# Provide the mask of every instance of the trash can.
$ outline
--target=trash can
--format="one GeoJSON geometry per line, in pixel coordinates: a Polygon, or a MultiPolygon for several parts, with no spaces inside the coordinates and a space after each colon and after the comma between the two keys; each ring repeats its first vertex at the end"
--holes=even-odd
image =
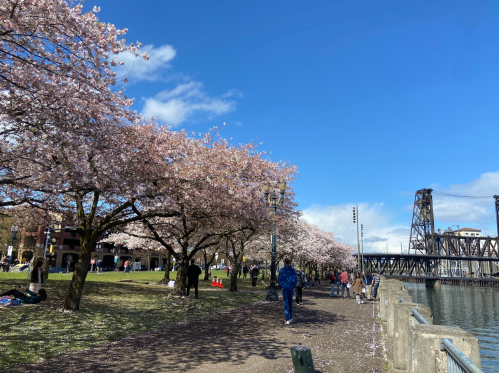
{"type": "Polygon", "coordinates": [[[301,346],[291,346],[291,352],[295,373],[314,373],[315,371],[312,358],[311,350],[309,347],[301,346]]]}

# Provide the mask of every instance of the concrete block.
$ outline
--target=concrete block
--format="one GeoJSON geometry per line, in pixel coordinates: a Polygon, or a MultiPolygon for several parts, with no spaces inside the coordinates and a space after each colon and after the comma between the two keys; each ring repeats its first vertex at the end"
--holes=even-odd
{"type": "Polygon", "coordinates": [[[395,333],[394,320],[395,320],[394,316],[394,312],[395,304],[399,304],[401,296],[406,302],[412,303],[412,297],[408,295],[407,290],[398,290],[400,291],[395,291],[388,295],[387,302],[388,300],[388,304],[386,307],[387,329],[387,333],[389,337],[394,337],[395,333]]]}
{"type": "Polygon", "coordinates": [[[426,373],[443,372],[447,372],[447,353],[440,350],[440,338],[451,338],[455,346],[481,369],[481,362],[478,339],[469,333],[460,328],[454,327],[435,325],[426,325],[420,324],[409,328],[409,340],[408,373],[418,373],[422,372],[426,373]]]}
{"type": "Polygon", "coordinates": [[[406,290],[403,283],[397,280],[388,280],[391,281],[386,283],[378,289],[378,295],[380,299],[380,316],[382,321],[385,322],[387,321],[387,314],[386,312],[388,304],[386,303],[389,294],[390,294],[394,291],[401,291],[406,290]]]}
{"type": "Polygon", "coordinates": [[[416,309],[431,325],[433,322],[432,316],[430,308],[422,304],[416,303],[396,303],[394,307],[394,366],[398,369],[407,370],[408,364],[409,334],[409,328],[415,325],[414,322],[414,317],[411,316],[411,309],[416,309]]]}

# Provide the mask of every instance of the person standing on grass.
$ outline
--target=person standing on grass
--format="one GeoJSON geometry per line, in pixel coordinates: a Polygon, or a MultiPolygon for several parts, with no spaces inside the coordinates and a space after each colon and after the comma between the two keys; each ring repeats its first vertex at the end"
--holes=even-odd
{"type": "Polygon", "coordinates": [[[246,278],[248,273],[249,273],[249,269],[248,265],[245,265],[243,268],[243,282],[246,278]]]}
{"type": "Polygon", "coordinates": [[[344,293],[345,287],[347,291],[347,295],[350,299],[349,287],[347,286],[349,283],[349,277],[348,273],[345,268],[345,270],[340,274],[339,279],[341,283],[341,288],[342,296],[343,300],[345,298],[344,293]]]}
{"type": "Polygon", "coordinates": [[[97,274],[101,274],[102,272],[102,260],[100,259],[97,260],[96,268],[96,272],[97,274]]]}
{"type": "Polygon", "coordinates": [[[282,290],[284,306],[285,324],[291,324],[293,321],[292,317],[293,307],[293,293],[295,288],[297,284],[297,275],[295,269],[290,265],[291,263],[290,259],[286,258],[284,260],[285,265],[279,272],[278,285],[282,290]]]}
{"type": "Polygon", "coordinates": [[[188,281],[186,295],[189,296],[190,287],[194,284],[195,294],[195,298],[198,299],[198,290],[199,276],[202,272],[199,266],[195,264],[195,259],[191,259],[191,263],[188,269],[187,273],[188,281]]]}
{"type": "Polygon", "coordinates": [[[253,270],[252,268],[250,275],[251,273],[252,287],[256,287],[256,284],[258,276],[260,272],[257,266],[258,265],[254,265],[253,270]]]}
{"type": "Polygon", "coordinates": [[[36,267],[32,269],[30,276],[30,281],[29,290],[34,293],[37,294],[39,290],[40,290],[43,283],[43,261],[38,261],[35,266],[36,267]]]}
{"type": "Polygon", "coordinates": [[[356,301],[358,305],[359,304],[364,303],[361,297],[362,295],[363,279],[360,273],[358,272],[357,272],[354,277],[352,286],[353,286],[356,297],[356,301]]]}
{"type": "Polygon", "coordinates": [[[303,287],[305,283],[304,274],[299,268],[297,274],[296,293],[296,303],[299,305],[303,304],[302,303],[302,293],[303,287]]]}

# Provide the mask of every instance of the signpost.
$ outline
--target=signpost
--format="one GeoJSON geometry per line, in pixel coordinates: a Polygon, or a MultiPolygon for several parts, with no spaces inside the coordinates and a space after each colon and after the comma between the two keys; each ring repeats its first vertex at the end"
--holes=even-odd
{"type": "Polygon", "coordinates": [[[93,272],[93,267],[95,263],[95,259],[92,259],[91,262],[91,272],[93,272]]]}

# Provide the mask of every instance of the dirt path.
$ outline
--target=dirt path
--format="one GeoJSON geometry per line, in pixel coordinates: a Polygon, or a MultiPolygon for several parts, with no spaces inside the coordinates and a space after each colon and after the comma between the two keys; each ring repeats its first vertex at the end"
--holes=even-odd
{"type": "Polygon", "coordinates": [[[371,302],[358,305],[351,299],[329,298],[329,286],[324,285],[304,292],[304,304],[294,307],[294,324],[285,326],[282,301],[273,303],[261,302],[171,327],[128,338],[106,345],[53,358],[34,365],[24,365],[7,371],[12,372],[118,372],[128,371],[151,372],[226,372],[230,373],[243,372],[293,372],[290,347],[300,345],[311,347],[316,371],[321,372],[348,373],[385,372],[379,322],[376,321],[377,305],[371,302]]]}

